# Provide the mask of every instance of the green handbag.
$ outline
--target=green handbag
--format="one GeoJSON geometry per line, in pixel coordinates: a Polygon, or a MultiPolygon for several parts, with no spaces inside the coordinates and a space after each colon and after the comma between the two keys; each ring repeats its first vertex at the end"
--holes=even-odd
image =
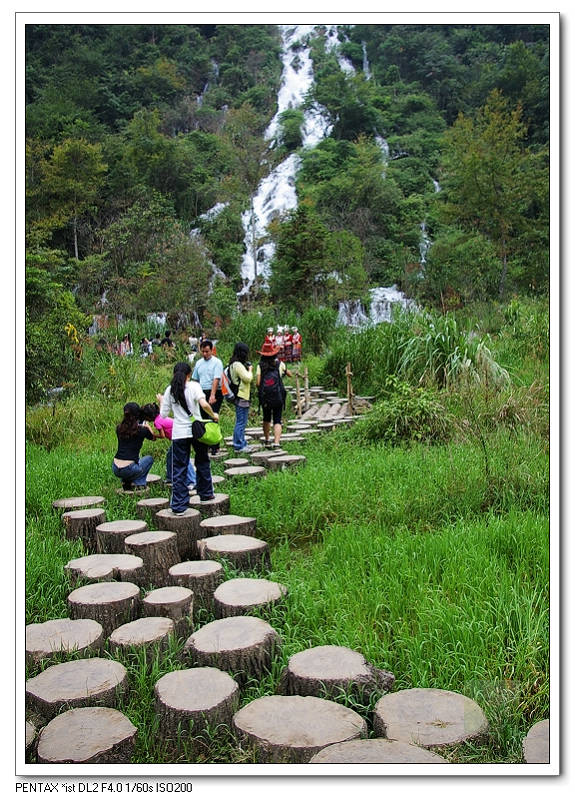
{"type": "Polygon", "coordinates": [[[200,442],[209,446],[213,446],[219,444],[223,438],[219,423],[203,420],[198,420],[192,417],[192,432],[193,438],[200,442]]]}

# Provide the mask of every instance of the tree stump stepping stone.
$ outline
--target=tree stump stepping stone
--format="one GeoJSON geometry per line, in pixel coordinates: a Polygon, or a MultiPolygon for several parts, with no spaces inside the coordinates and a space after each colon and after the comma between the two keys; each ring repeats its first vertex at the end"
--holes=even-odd
{"type": "Polygon", "coordinates": [[[152,514],[152,519],[155,513],[161,510],[169,508],[169,504],[170,502],[168,498],[156,497],[151,498],[145,498],[137,502],[136,507],[136,513],[139,518],[145,520],[148,514],[152,514]]]}
{"type": "Polygon", "coordinates": [[[210,460],[217,461],[223,460],[228,457],[228,453],[227,449],[221,449],[216,453],[210,453],[209,456],[210,460]]]}
{"type": "Polygon", "coordinates": [[[220,618],[250,614],[252,610],[272,606],[283,600],[287,593],[287,588],[281,584],[264,579],[242,578],[237,578],[222,582],[214,591],[214,604],[216,616],[220,618]]]}
{"type": "Polygon", "coordinates": [[[248,466],[250,463],[247,458],[238,457],[236,458],[230,458],[223,461],[224,466],[228,468],[248,466]]]}
{"type": "Polygon", "coordinates": [[[126,716],[115,708],[96,707],[70,709],[51,720],[42,731],[38,743],[37,754],[39,763],[68,764],[100,763],[111,764],[129,763],[132,757],[137,729],[126,716]]]}
{"type": "Polygon", "coordinates": [[[96,530],[97,546],[98,552],[111,554],[124,553],[124,540],[130,535],[143,532],[148,529],[147,523],[142,520],[137,520],[130,519],[106,522],[97,526],[96,530]]]}
{"type": "Polygon", "coordinates": [[[549,719],[538,722],[532,726],[527,735],[522,742],[522,746],[523,756],[525,763],[550,763],[550,740],[549,719]]]}
{"type": "Polygon", "coordinates": [[[155,516],[157,525],[159,529],[172,532],[176,534],[176,541],[179,558],[173,563],[197,556],[197,541],[203,534],[200,527],[201,515],[197,509],[191,508],[186,509],[183,515],[177,515],[169,508],[157,511],[155,516]]]}
{"type": "Polygon", "coordinates": [[[306,462],[306,457],[302,455],[286,455],[284,456],[277,456],[268,460],[267,465],[270,470],[282,470],[299,467],[306,462]]]}
{"type": "Polygon", "coordinates": [[[126,650],[134,647],[148,649],[158,646],[162,647],[166,645],[170,635],[175,632],[175,623],[171,618],[151,616],[140,618],[125,624],[113,631],[109,638],[109,645],[112,650],[126,650]]]}
{"type": "Polygon", "coordinates": [[[288,455],[287,451],[280,448],[275,449],[265,450],[261,451],[257,451],[249,455],[254,465],[265,465],[270,458],[279,456],[288,455]]]}
{"type": "Polygon", "coordinates": [[[25,729],[25,753],[27,758],[32,754],[36,740],[37,734],[36,728],[32,722],[26,720],[25,729]]]}
{"type": "Polygon", "coordinates": [[[224,579],[224,571],[222,566],[219,562],[210,560],[202,560],[198,561],[188,561],[177,564],[170,568],[168,580],[170,585],[182,586],[193,591],[194,599],[194,606],[198,606],[211,608],[213,604],[213,595],[216,588],[224,579]]]}
{"type": "Polygon", "coordinates": [[[249,703],[234,715],[233,724],[237,733],[255,749],[258,763],[308,763],[313,756],[328,745],[361,738],[367,736],[367,723],[354,711],[333,701],[312,697],[271,695],[259,698],[249,703]]]}
{"type": "Polygon", "coordinates": [[[212,535],[226,535],[230,534],[237,535],[239,534],[250,535],[256,531],[256,518],[227,514],[214,517],[210,517],[201,521],[200,526],[204,537],[212,535]]]}
{"type": "Polygon", "coordinates": [[[138,614],[140,602],[140,588],[132,582],[99,582],[76,588],[69,594],[67,600],[71,619],[93,619],[101,624],[104,632],[104,636],[108,637],[112,631],[124,623],[132,621],[138,614]]]}
{"type": "Polygon", "coordinates": [[[376,668],[368,663],[362,654],[346,647],[328,645],[310,648],[291,656],[286,669],[282,673],[278,693],[289,695],[309,695],[334,699],[343,691],[355,692],[362,700],[366,700],[373,691],[381,692],[390,690],[396,678],[392,673],[376,668]]]}
{"type": "Polygon", "coordinates": [[[220,724],[229,725],[239,702],[239,686],[231,676],[217,668],[207,666],[169,672],[157,681],[154,690],[156,712],[159,718],[159,728],[164,735],[174,737],[191,735],[196,736],[204,731],[208,726],[212,727],[220,724]]]}
{"type": "Polygon", "coordinates": [[[160,475],[154,474],[149,472],[146,478],[146,488],[158,487],[163,484],[163,480],[160,475]]]}
{"type": "Polygon", "coordinates": [[[103,496],[79,496],[77,497],[73,497],[63,498],[53,501],[52,506],[55,510],[66,511],[89,508],[103,505],[106,501],[103,496]]]}
{"type": "Polygon", "coordinates": [[[259,677],[271,668],[272,657],[280,645],[280,637],[273,627],[259,617],[246,616],[229,617],[211,622],[201,627],[188,638],[184,646],[184,657],[189,659],[194,664],[202,666],[213,666],[234,674],[237,680],[241,682],[252,676],[259,677]]]}
{"type": "Polygon", "coordinates": [[[26,703],[46,719],[51,719],[65,708],[93,705],[116,706],[127,686],[127,673],[125,667],[117,661],[97,657],[66,662],[49,667],[26,682],[26,703]]]}
{"type": "Polygon", "coordinates": [[[420,747],[402,742],[381,738],[379,739],[359,739],[331,745],[321,750],[312,757],[309,763],[314,764],[327,764],[331,763],[352,764],[373,764],[386,763],[391,764],[414,763],[449,763],[446,759],[435,753],[420,747]]]}
{"type": "Polygon", "coordinates": [[[189,503],[192,508],[200,511],[202,519],[213,516],[228,514],[230,509],[230,500],[229,495],[222,493],[214,493],[214,499],[210,500],[202,501],[199,496],[190,497],[189,503]]]}
{"type": "Polygon", "coordinates": [[[265,467],[258,465],[251,465],[249,466],[235,467],[224,470],[224,474],[228,477],[233,479],[244,478],[263,477],[266,473],[265,467]]]}
{"type": "Polygon", "coordinates": [[[26,626],[26,662],[32,664],[60,653],[79,653],[88,655],[92,652],[98,652],[102,646],[104,639],[102,626],[93,619],[84,619],[72,620],[68,618],[52,619],[42,623],[33,623],[26,626]]]}
{"type": "Polygon", "coordinates": [[[222,483],[227,479],[224,475],[213,475],[212,473],[212,483],[214,487],[222,483]]]}
{"type": "Polygon", "coordinates": [[[167,617],[175,623],[175,631],[178,636],[182,636],[188,633],[193,613],[193,591],[183,586],[165,586],[153,590],[146,594],[142,601],[142,611],[145,616],[167,617]]]}
{"type": "Polygon", "coordinates": [[[73,586],[83,581],[110,581],[114,580],[131,582],[139,585],[145,578],[145,574],[143,560],[139,557],[123,553],[105,554],[101,553],[85,556],[70,560],[64,568],[73,586]]]}
{"type": "Polygon", "coordinates": [[[131,535],[125,539],[124,544],[126,553],[142,558],[146,577],[146,583],[156,586],[163,586],[167,583],[168,569],[180,560],[177,544],[177,534],[169,531],[144,531],[146,532],[131,535]]]}
{"type": "Polygon", "coordinates": [[[97,526],[103,524],[106,520],[106,511],[101,508],[89,508],[63,512],[61,519],[64,525],[66,538],[71,540],[76,539],[80,539],[89,552],[95,552],[96,548],[96,530],[97,526]]]}
{"type": "Polygon", "coordinates": [[[317,425],[318,430],[324,432],[333,430],[335,427],[335,423],[332,421],[328,422],[324,421],[323,422],[319,422],[317,425]]]}
{"type": "Polygon", "coordinates": [[[269,569],[270,565],[269,548],[268,543],[258,538],[244,535],[224,534],[202,539],[198,541],[200,559],[227,560],[237,569],[242,570],[262,568],[269,569]]]}
{"type": "Polygon", "coordinates": [[[478,737],[488,730],[488,721],[478,704],[470,698],[458,693],[434,688],[412,688],[385,695],[377,702],[374,712],[374,730],[376,735],[425,747],[432,747],[456,744],[478,737]]]}

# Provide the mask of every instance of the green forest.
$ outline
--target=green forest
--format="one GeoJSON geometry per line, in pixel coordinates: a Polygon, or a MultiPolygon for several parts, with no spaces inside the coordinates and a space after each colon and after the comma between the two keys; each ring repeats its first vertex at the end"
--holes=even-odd
{"type": "MultiPolygon", "coordinates": [[[[217,342],[217,355],[226,365],[237,342],[246,343],[255,365],[268,327],[297,326],[303,337],[302,361],[284,381],[290,389],[307,384],[366,401],[352,423],[293,442],[284,437],[302,412],[288,396],[283,419],[282,447],[306,460],[299,468],[272,471],[257,479],[226,479],[222,460],[210,463],[229,497],[231,515],[254,515],[256,536],[270,545],[266,577],[288,588],[285,604],[252,612],[272,625],[282,640],[266,671],[240,680],[239,705],[277,694],[289,658],[310,648],[334,644],[361,652],[370,664],[395,676],[393,692],[424,687],[460,693],[480,704],[489,724],[482,736],[430,749],[452,765],[522,765],[527,732],[550,719],[550,435],[550,25],[541,24],[447,24],[317,25],[285,52],[286,25],[28,24],[25,31],[26,251],[26,625],[69,617],[67,561],[89,554],[83,541],[66,537],[55,499],[100,495],[109,521],[134,519],[137,499],[121,492],[111,466],[123,405],[151,403],[169,385],[175,362],[193,360],[187,337],[205,332],[217,342]],[[298,165],[283,186],[298,202],[270,216],[266,230],[245,227],[255,216],[258,190],[287,164],[298,165]],[[403,293],[406,305],[394,304],[388,322],[353,327],[341,324],[341,307],[368,307],[374,290],[392,287],[403,293]],[[314,75],[302,99],[278,113],[286,68],[302,80],[309,62],[314,75]],[[171,329],[174,345],[140,358],[139,340],[171,329]],[[129,333],[134,355],[119,355],[114,345],[129,333]],[[325,126],[310,145],[311,119],[325,126]]],[[[131,761],[138,764],[261,764],[230,723],[165,737],[159,727],[154,687],[165,674],[192,667],[181,635],[150,651],[136,648],[119,654],[105,643],[100,654],[124,664],[129,688],[117,706],[137,729],[131,761]]],[[[349,687],[334,699],[366,720],[368,739],[378,738],[373,716],[382,693],[358,694],[349,687]]],[[[26,679],[82,654],[75,653],[26,662],[26,679]]],[[[154,457],[153,473],[165,475],[166,441],[145,442],[142,452],[154,457]]],[[[213,608],[199,604],[189,619],[189,634],[210,623],[213,608]]],[[[257,444],[263,416],[253,389],[248,423],[257,444]]],[[[223,403],[220,422],[225,437],[234,431],[234,406],[223,403]]],[[[262,575],[224,562],[225,580],[262,575]]],[[[162,482],[146,491],[152,497],[170,494],[162,482]]],[[[27,713],[40,732],[47,721],[27,713]]]]}

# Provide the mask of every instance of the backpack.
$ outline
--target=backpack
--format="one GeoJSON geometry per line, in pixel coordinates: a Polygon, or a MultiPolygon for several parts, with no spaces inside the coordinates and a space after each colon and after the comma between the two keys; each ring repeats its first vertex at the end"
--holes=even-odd
{"type": "Polygon", "coordinates": [[[258,394],[259,396],[259,405],[262,407],[277,407],[279,404],[285,407],[286,391],[280,375],[280,362],[276,359],[274,366],[263,374],[261,376],[258,394]]]}
{"type": "Polygon", "coordinates": [[[231,364],[228,364],[223,371],[222,384],[222,393],[227,401],[234,405],[236,404],[239,387],[239,383],[234,382],[231,377],[231,364]]]}

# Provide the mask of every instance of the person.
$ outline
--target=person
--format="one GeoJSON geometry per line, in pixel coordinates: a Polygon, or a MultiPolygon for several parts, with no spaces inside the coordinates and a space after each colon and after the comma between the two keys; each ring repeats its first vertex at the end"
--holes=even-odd
{"type": "MultiPolygon", "coordinates": [[[[173,419],[170,417],[163,418],[160,414],[160,408],[158,404],[162,402],[163,396],[159,393],[156,397],[158,402],[147,404],[141,407],[141,418],[152,423],[159,433],[159,438],[165,438],[170,440],[170,446],[166,454],[166,483],[173,484],[173,452],[172,445],[173,419]]],[[[195,469],[191,460],[189,460],[188,465],[186,481],[188,486],[188,490],[195,488],[196,480],[196,474],[195,469]]]]}
{"type": "MultiPolygon", "coordinates": [[[[198,381],[204,393],[206,399],[214,412],[219,413],[223,399],[221,387],[223,369],[223,365],[220,359],[213,355],[213,345],[211,340],[205,339],[201,345],[201,353],[203,357],[196,362],[192,375],[192,380],[198,381]]],[[[211,448],[211,453],[214,454],[218,452],[219,448],[219,444],[211,448]]],[[[207,419],[208,415],[202,411],[202,418],[207,419]]]]}
{"type": "Polygon", "coordinates": [[[263,411],[263,423],[264,447],[279,448],[282,430],[282,413],[285,403],[286,394],[282,379],[284,375],[292,378],[292,374],[287,368],[285,363],[278,358],[278,347],[264,345],[261,351],[258,351],[261,357],[256,374],[256,383],[258,390],[259,404],[263,411]],[[273,418],[273,443],[270,442],[270,431],[273,418]]]}
{"type": "Polygon", "coordinates": [[[292,344],[293,346],[292,334],[288,326],[284,326],[284,360],[287,364],[292,362],[292,344]]]}
{"type": "Polygon", "coordinates": [[[140,351],[141,357],[145,358],[152,354],[152,345],[150,341],[149,341],[147,337],[143,337],[140,342],[140,351]]]}
{"type": "Polygon", "coordinates": [[[113,474],[122,480],[122,486],[125,491],[146,489],[147,476],[153,463],[153,458],[150,454],[140,458],[140,451],[144,440],[157,438],[153,432],[149,423],[140,424],[141,409],[138,403],[128,402],[123,409],[123,418],[116,428],[116,432],[118,444],[112,465],[113,474]]]}
{"type": "Polygon", "coordinates": [[[171,330],[165,330],[165,334],[160,343],[161,346],[165,349],[174,347],[174,343],[171,337],[171,330]]]}
{"type": "Polygon", "coordinates": [[[153,347],[160,347],[161,345],[161,336],[159,332],[156,332],[156,333],[151,342],[153,347]]]}
{"type": "Polygon", "coordinates": [[[188,341],[190,346],[191,352],[196,353],[198,349],[198,337],[192,334],[192,335],[188,337],[188,341]]]}
{"type": "Polygon", "coordinates": [[[248,418],[250,405],[250,392],[253,375],[252,364],[248,361],[249,349],[245,343],[239,342],[235,345],[229,364],[229,371],[232,381],[238,385],[237,399],[235,404],[236,418],[233,436],[233,448],[236,453],[248,453],[254,449],[247,444],[245,436],[245,430],[248,418]]]}
{"type": "Polygon", "coordinates": [[[173,413],[172,448],[173,457],[172,480],[172,489],[170,506],[175,515],[182,515],[188,507],[189,495],[187,479],[187,471],[192,447],[195,454],[194,463],[196,474],[196,488],[201,501],[212,500],[214,495],[208,447],[192,436],[192,417],[200,420],[200,408],[204,409],[215,421],[219,421],[219,415],[211,409],[198,382],[191,380],[191,365],[187,362],[177,362],[174,367],[172,381],[163,394],[160,410],[160,414],[164,419],[173,413]]]}
{"type": "Polygon", "coordinates": [[[122,356],[129,355],[133,355],[133,350],[130,333],[124,334],[124,336],[120,344],[120,355],[122,356]]]}
{"type": "Polygon", "coordinates": [[[278,359],[283,360],[284,353],[283,351],[284,347],[283,328],[282,326],[278,325],[274,343],[276,348],[278,349],[278,359]]]}
{"type": "Polygon", "coordinates": [[[294,326],[292,329],[292,362],[301,362],[302,346],[302,339],[301,335],[298,330],[298,328],[294,326]]]}
{"type": "Polygon", "coordinates": [[[273,331],[273,327],[268,327],[266,335],[264,339],[264,347],[267,343],[267,345],[275,346],[275,337],[273,331]]]}

